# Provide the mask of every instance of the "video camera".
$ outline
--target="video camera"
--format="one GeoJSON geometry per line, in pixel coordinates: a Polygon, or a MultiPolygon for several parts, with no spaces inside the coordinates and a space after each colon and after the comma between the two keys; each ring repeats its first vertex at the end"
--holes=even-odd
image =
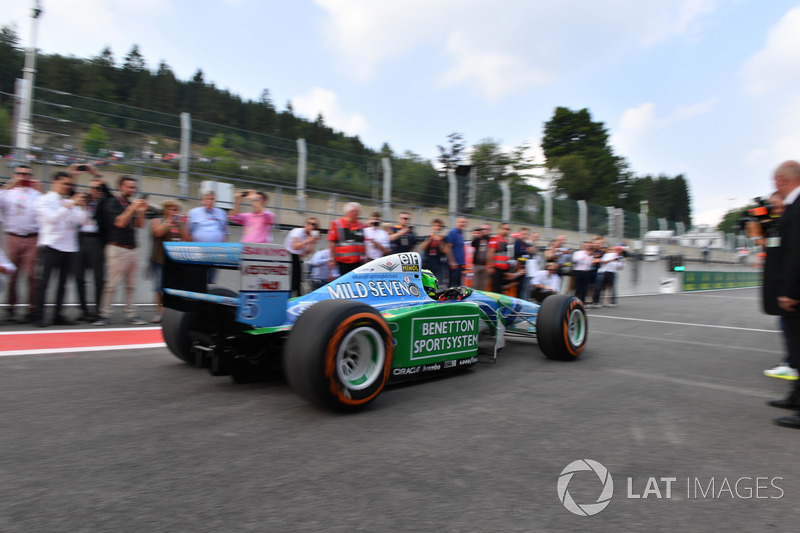
{"type": "Polygon", "coordinates": [[[758,223],[764,233],[777,222],[777,218],[773,215],[775,207],[763,198],[758,197],[754,199],[756,206],[746,210],[738,221],[740,230],[746,231],[748,223],[758,223]]]}

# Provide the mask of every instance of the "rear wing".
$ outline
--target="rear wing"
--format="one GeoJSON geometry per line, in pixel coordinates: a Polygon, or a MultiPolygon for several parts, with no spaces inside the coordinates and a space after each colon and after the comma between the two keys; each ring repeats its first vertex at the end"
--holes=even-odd
{"type": "Polygon", "coordinates": [[[164,243],[165,259],[163,274],[163,303],[166,307],[186,312],[197,310],[198,305],[203,302],[236,308],[237,322],[259,327],[275,326],[283,322],[286,316],[286,305],[290,295],[292,267],[291,255],[285,247],[275,244],[247,243],[199,243],[176,242],[164,243]],[[209,275],[213,269],[239,270],[239,293],[235,296],[210,294],[209,275]]]}

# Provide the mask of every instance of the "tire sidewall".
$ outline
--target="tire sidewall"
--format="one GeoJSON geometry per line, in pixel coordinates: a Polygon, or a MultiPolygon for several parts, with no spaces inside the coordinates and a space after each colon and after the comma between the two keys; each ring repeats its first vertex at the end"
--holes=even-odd
{"type": "Polygon", "coordinates": [[[341,300],[326,300],[313,305],[302,314],[295,324],[285,346],[283,357],[288,382],[294,391],[316,405],[337,410],[355,410],[371,402],[379,395],[389,378],[393,359],[393,338],[385,321],[378,311],[363,303],[341,300]],[[384,358],[379,376],[368,387],[353,389],[340,379],[337,369],[337,354],[342,342],[351,331],[366,326],[377,332],[383,344],[384,358]]]}
{"type": "Polygon", "coordinates": [[[577,297],[565,295],[553,295],[544,300],[537,317],[537,336],[540,347],[547,358],[561,360],[575,360],[580,356],[585,347],[588,335],[588,321],[583,303],[577,297]],[[580,344],[575,344],[570,334],[569,322],[574,312],[578,314],[577,320],[582,320],[583,334],[580,344]]]}

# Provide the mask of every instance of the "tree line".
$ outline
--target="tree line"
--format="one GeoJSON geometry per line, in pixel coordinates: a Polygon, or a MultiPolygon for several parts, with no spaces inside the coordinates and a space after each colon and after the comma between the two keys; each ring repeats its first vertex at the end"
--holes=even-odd
{"type": "MultiPolygon", "coordinates": [[[[309,146],[308,185],[321,189],[375,197],[375,183],[381,176],[380,158],[392,157],[395,201],[422,206],[447,206],[448,190],[447,169],[457,172],[459,188],[458,211],[479,216],[499,216],[501,212],[501,184],[504,180],[512,186],[512,219],[533,224],[543,224],[540,191],[528,179],[546,168],[556,197],[614,206],[638,213],[640,201],[647,199],[651,216],[690,224],[691,210],[687,184],[683,175],[634,177],[623,158],[614,154],[608,143],[608,132],[602,123],[593,121],[587,109],[573,111],[559,106],[544,127],[542,146],[546,159],[544,165],[535,164],[526,145],[505,149],[497,139],[486,138],[468,148],[461,134],[453,133],[439,149],[438,165],[412,152],[395,153],[387,143],[378,150],[368,147],[356,136],[350,136],[327,125],[322,114],[312,121],[296,116],[289,101],[283,110],[276,109],[268,89],[263,90],[258,100],[246,100],[206,80],[201,69],[189,80],[179,80],[165,60],[150,69],[137,44],[118,62],[110,48],[89,59],[53,54],[37,54],[37,89],[53,89],[47,95],[49,116],[79,124],[86,121],[84,110],[66,104],[65,92],[89,100],[94,114],[84,133],[98,147],[113,143],[114,134],[107,134],[108,142],[97,128],[179,138],[178,114],[189,111],[193,121],[193,143],[205,146],[204,153],[217,155],[202,170],[230,171],[246,177],[292,184],[296,175],[296,155],[294,139],[305,138],[309,146]],[[236,154],[261,154],[261,160],[244,168],[234,159],[236,154]],[[467,167],[477,167],[477,182],[471,182],[467,167]]],[[[10,115],[15,81],[21,74],[25,56],[14,27],[0,27],[0,130],[0,144],[10,145],[10,115]]],[[[563,210],[565,219],[573,216],[569,210],[563,210]]]]}

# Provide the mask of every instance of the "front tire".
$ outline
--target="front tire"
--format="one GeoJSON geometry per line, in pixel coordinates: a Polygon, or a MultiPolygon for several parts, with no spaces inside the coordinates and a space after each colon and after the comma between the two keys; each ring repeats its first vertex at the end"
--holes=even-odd
{"type": "Polygon", "coordinates": [[[545,299],[540,307],[536,322],[537,340],[542,351],[547,358],[556,360],[569,361],[577,359],[585,347],[588,334],[588,323],[583,303],[577,297],[560,294],[556,294],[545,299]]]}
{"type": "Polygon", "coordinates": [[[383,389],[391,372],[394,346],[392,336],[385,320],[373,307],[362,303],[346,300],[324,300],[310,307],[297,320],[287,340],[284,350],[284,366],[289,384],[295,392],[317,406],[338,411],[352,411],[363,407],[375,399],[383,389]]]}

